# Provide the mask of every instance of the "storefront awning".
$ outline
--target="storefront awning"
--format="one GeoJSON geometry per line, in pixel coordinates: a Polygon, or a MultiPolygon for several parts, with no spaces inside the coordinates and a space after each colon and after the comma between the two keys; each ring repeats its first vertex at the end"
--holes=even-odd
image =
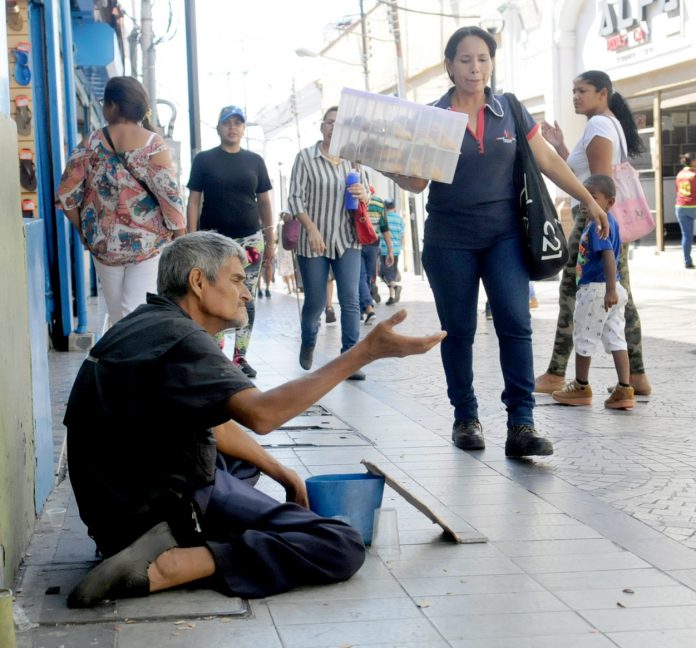
{"type": "Polygon", "coordinates": [[[75,48],[74,57],[75,65],[81,67],[110,67],[118,60],[118,44],[116,40],[116,33],[110,25],[104,23],[80,20],[72,20],[73,41],[75,48]]]}

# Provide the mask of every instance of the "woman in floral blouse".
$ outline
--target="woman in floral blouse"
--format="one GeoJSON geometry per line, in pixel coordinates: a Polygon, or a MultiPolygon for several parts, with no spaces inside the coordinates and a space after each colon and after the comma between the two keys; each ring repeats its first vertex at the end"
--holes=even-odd
{"type": "Polygon", "coordinates": [[[151,130],[148,119],[150,111],[147,95],[142,85],[132,77],[113,77],[105,86],[103,114],[108,126],[92,133],[84,145],[76,149],[69,158],[58,189],[58,197],[65,214],[78,230],[82,241],[92,254],[112,325],[143,302],[147,292],[155,292],[160,249],[174,238],[185,233],[186,221],[180,188],[167,147],[162,138],[151,130]]]}

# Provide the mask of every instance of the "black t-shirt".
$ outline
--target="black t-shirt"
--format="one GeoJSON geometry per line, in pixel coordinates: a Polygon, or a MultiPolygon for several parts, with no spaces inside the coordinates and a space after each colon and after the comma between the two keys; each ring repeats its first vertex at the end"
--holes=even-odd
{"type": "Polygon", "coordinates": [[[222,352],[213,337],[172,301],[150,294],[146,303],[112,327],[94,347],[81,367],[71,392],[64,421],[67,428],[69,473],[81,516],[101,550],[108,556],[126,546],[162,519],[169,519],[172,500],[184,502],[183,516],[191,518],[190,497],[193,490],[212,482],[216,455],[215,438],[210,428],[227,421],[226,400],[235,393],[254,385],[222,352]]]}
{"type": "Polygon", "coordinates": [[[260,216],[257,201],[257,194],[269,191],[272,187],[264,161],[258,154],[242,149],[236,153],[229,153],[219,147],[200,153],[194,158],[187,187],[191,190],[203,193],[203,204],[200,217],[199,230],[214,230],[232,238],[240,238],[254,234],[260,227],[260,216]]]}

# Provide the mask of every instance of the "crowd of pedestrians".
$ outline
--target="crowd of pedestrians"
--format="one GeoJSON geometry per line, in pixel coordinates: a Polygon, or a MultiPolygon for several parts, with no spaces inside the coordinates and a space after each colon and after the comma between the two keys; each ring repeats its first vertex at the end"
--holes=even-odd
{"type": "MultiPolygon", "coordinates": [[[[198,580],[234,596],[264,596],[302,584],[332,582],[350,577],[364,561],[363,544],[349,525],[308,512],[305,486],[293,471],[275,462],[237,423],[263,435],[307,408],[342,380],[366,380],[363,366],[375,359],[422,353],[439,344],[453,416],[452,442],[460,450],[475,451],[486,447],[474,385],[473,357],[480,283],[484,286],[499,345],[507,423],[506,456],[552,455],[554,445],[534,424],[534,391],[550,393],[559,404],[590,405],[589,363],[600,342],[615,361],[618,383],[604,403],[608,409],[631,409],[637,395],[651,393],[643,361],[640,320],[631,295],[627,256],[612,209],[616,196],[611,170],[622,160],[643,150],[631,112],[604,72],[585,71],[573,83],[575,112],[588,118],[584,133],[572,151],[567,148],[559,124],[539,123],[523,107],[522,130],[516,127],[509,96],[493,94],[490,84],[496,57],[496,39],[478,27],[463,27],[452,33],[444,52],[445,69],[452,86],[433,106],[467,114],[468,122],[452,184],[383,171],[392,184],[415,194],[429,188],[422,260],[443,332],[427,337],[405,337],[393,330],[407,315],[398,309],[378,323],[376,304],[381,302],[378,278],[389,288],[385,306],[397,305],[403,296],[399,263],[404,241],[404,222],[392,199],[378,196],[367,169],[329,153],[338,109],[330,106],[321,117],[319,141],[297,152],[292,169],[286,209],[273,219],[270,178],[262,157],[242,147],[247,115],[234,104],[221,109],[217,123],[218,147],[199,153],[192,161],[186,210],[165,142],[149,127],[147,94],[136,80],[124,77],[109,80],[104,97],[105,128],[94,133],[70,157],[58,191],[59,203],[93,256],[112,326],[85,361],[71,394],[66,419],[71,477],[82,517],[106,560],[90,573],[69,597],[70,606],[89,606],[113,596],[139,596],[198,580]],[[569,239],[570,257],[560,279],[559,314],[551,362],[543,376],[533,377],[531,308],[537,304],[526,259],[514,177],[518,138],[526,138],[541,173],[572,197],[574,226],[569,239]],[[258,372],[247,361],[257,296],[269,298],[276,271],[290,294],[302,294],[298,359],[302,370],[311,371],[323,312],[326,324],[337,321],[331,297],[336,283],[342,344],[330,364],[266,393],[252,383],[258,372]],[[362,203],[378,237],[374,243],[361,246],[348,202],[362,203]],[[261,471],[285,486],[287,503],[278,503],[252,488],[261,471]],[[281,249],[282,228],[300,223],[296,240],[281,249]],[[139,469],[125,481],[121,462],[137,460],[139,469]],[[575,378],[566,383],[566,367],[575,348],[575,378]],[[220,347],[234,333],[231,363],[220,347]],[[105,459],[97,465],[90,459],[96,450],[105,459]]],[[[677,181],[677,215],[682,228],[685,267],[693,268],[694,156],[688,153],[677,181]]]]}

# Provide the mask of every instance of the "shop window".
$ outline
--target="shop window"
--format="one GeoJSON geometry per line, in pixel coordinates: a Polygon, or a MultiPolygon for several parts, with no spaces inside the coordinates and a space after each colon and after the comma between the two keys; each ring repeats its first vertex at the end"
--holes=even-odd
{"type": "Polygon", "coordinates": [[[680,158],[684,153],[696,151],[696,104],[692,103],[676,107],[672,109],[663,110],[662,130],[663,144],[663,174],[665,178],[675,177],[681,168],[680,158]]]}

